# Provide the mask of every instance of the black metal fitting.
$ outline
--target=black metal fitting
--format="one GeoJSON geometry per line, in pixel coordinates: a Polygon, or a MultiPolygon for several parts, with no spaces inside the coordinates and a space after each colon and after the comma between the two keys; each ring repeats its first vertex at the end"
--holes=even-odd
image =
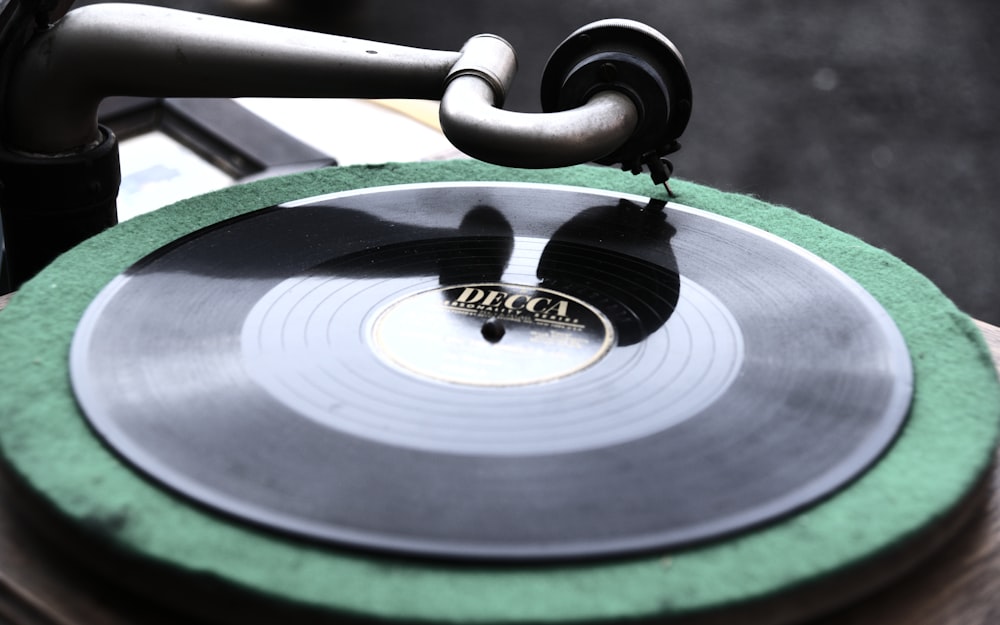
{"type": "Polygon", "coordinates": [[[688,124],[692,107],[692,89],[682,57],[674,45],[659,32],[641,23],[622,19],[608,19],[589,24],[570,35],[551,55],[542,77],[541,98],[543,111],[550,112],[572,109],[585,103],[598,92],[612,90],[626,94],[633,100],[641,119],[629,140],[617,150],[596,161],[602,164],[621,164],[622,169],[639,173],[645,164],[656,178],[669,173],[660,158],[679,149],[678,139],[688,124]]]}
{"type": "Polygon", "coordinates": [[[101,126],[102,140],[97,146],[77,154],[54,156],[31,156],[0,148],[0,211],[2,215],[10,288],[15,289],[32,277],[58,255],[90,237],[117,223],[116,201],[121,180],[117,139],[109,129],[101,126]]]}

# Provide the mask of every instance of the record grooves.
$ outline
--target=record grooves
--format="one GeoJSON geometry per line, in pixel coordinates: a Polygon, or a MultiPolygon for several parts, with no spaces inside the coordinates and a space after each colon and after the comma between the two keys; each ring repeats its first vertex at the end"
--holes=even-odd
{"type": "Polygon", "coordinates": [[[134,466],[174,490],[254,524],[334,543],[436,557],[544,560],[619,554],[710,540],[782,517],[824,498],[861,473],[888,447],[906,416],[912,382],[907,351],[891,320],[858,285],[823,260],[759,230],[693,209],[615,194],[539,185],[428,184],[344,193],[259,212],[196,233],[148,257],[106,287],[85,314],[73,343],[70,372],[79,403],[96,431],[134,466]]]}

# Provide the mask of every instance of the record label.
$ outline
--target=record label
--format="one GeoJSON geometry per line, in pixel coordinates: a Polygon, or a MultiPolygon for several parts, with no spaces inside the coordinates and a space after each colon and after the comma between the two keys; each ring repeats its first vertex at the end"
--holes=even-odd
{"type": "Polygon", "coordinates": [[[543,288],[501,283],[479,283],[439,288],[407,296],[392,305],[378,316],[373,329],[373,341],[380,356],[409,372],[445,382],[478,386],[513,386],[551,381],[587,368],[604,356],[613,344],[614,332],[609,320],[592,306],[570,295],[543,288]]]}

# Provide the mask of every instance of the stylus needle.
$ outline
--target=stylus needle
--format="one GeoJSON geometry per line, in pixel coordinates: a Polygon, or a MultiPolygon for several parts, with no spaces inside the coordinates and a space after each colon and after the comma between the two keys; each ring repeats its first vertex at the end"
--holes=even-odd
{"type": "MultiPolygon", "coordinates": [[[[668,181],[673,171],[673,165],[669,160],[660,158],[654,153],[649,153],[644,160],[654,184],[658,184],[662,183],[669,197],[673,198],[676,197],[668,185],[668,181]]],[[[635,169],[632,173],[639,173],[642,169],[635,169]]]]}

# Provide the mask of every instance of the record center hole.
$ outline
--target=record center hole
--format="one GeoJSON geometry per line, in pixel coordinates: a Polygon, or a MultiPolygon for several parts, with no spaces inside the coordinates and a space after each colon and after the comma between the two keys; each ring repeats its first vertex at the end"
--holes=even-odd
{"type": "Polygon", "coordinates": [[[497,343],[502,339],[505,333],[505,329],[502,323],[495,317],[491,317],[482,325],[481,332],[482,336],[490,343],[497,343]]]}

